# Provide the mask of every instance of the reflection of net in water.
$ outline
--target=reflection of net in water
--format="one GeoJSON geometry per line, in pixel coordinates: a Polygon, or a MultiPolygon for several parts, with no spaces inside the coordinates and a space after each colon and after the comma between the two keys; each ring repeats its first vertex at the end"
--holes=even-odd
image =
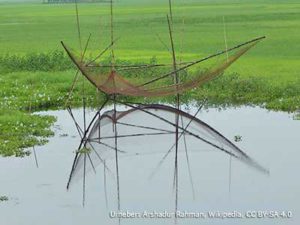
{"type": "MultiPolygon", "coordinates": [[[[88,172],[96,169],[100,164],[104,165],[106,160],[114,159],[115,155],[115,148],[114,144],[115,138],[114,128],[113,124],[116,123],[118,132],[117,136],[118,140],[118,149],[119,157],[146,155],[157,151],[148,147],[156,143],[160,153],[166,157],[170,152],[174,151],[174,128],[176,125],[174,122],[175,115],[179,115],[181,121],[179,127],[179,151],[192,150],[192,151],[211,150],[217,150],[223,153],[230,155],[263,173],[269,172],[257,163],[230,141],[217,131],[202,121],[180,110],[168,106],[160,105],[147,105],[145,106],[140,106],[134,109],[117,113],[115,118],[114,111],[108,111],[103,114],[94,122],[86,140],[85,151],[79,152],[70,180],[70,185],[84,174],[83,171],[88,172]]],[[[106,169],[112,171],[111,167],[106,169]]]]}

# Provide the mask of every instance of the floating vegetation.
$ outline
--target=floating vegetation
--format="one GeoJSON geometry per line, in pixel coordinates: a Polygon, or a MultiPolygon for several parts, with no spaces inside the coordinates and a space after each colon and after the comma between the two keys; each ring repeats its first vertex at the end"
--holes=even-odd
{"type": "Polygon", "coordinates": [[[294,114],[293,119],[296,120],[300,120],[300,112],[298,112],[294,114]]]}
{"type": "Polygon", "coordinates": [[[8,110],[0,109],[0,155],[5,156],[11,156],[22,157],[30,155],[30,151],[26,150],[27,148],[48,143],[46,138],[51,136],[54,134],[49,127],[55,122],[55,118],[50,116],[46,116],[34,115],[27,113],[15,110],[8,110]]]}
{"type": "Polygon", "coordinates": [[[241,142],[242,140],[242,136],[238,135],[234,136],[234,141],[237,142],[241,142]]]}
{"type": "Polygon", "coordinates": [[[86,147],[85,147],[81,148],[81,149],[77,151],[77,153],[82,154],[90,154],[91,153],[91,149],[86,147]]]}
{"type": "Polygon", "coordinates": [[[10,199],[6,196],[0,196],[0,203],[3,202],[8,201],[10,199]]]}

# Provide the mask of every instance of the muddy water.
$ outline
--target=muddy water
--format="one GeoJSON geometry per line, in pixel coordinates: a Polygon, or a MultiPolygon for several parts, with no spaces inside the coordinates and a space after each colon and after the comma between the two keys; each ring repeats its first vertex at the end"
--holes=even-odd
{"type": "MultiPolygon", "coordinates": [[[[236,144],[271,171],[270,177],[262,175],[239,162],[233,160],[231,174],[231,189],[229,193],[229,157],[217,151],[201,151],[191,153],[190,160],[196,195],[197,199],[193,200],[186,162],[184,154],[179,156],[179,210],[191,213],[202,213],[206,215],[206,219],[179,219],[178,224],[286,224],[300,224],[300,184],[298,176],[300,169],[300,121],[293,120],[290,114],[267,111],[259,108],[244,107],[236,109],[230,108],[220,112],[215,109],[201,112],[198,117],[232,140],[236,134],[242,136],[242,141],[236,144]],[[255,218],[238,218],[224,219],[208,218],[208,212],[231,212],[238,217],[239,213],[255,218]],[[282,211],[291,212],[293,218],[271,218],[273,213],[281,213],[282,211]],[[257,218],[262,214],[256,215],[261,211],[270,213],[263,218],[257,218]]],[[[82,208],[82,181],[78,181],[68,193],[65,188],[76,148],[79,142],[79,137],[70,117],[66,111],[51,111],[43,113],[56,116],[58,120],[54,128],[56,134],[46,146],[37,147],[39,169],[36,168],[33,156],[24,159],[8,158],[0,158],[0,194],[8,196],[10,201],[0,203],[0,225],[101,225],[118,224],[118,220],[109,217],[109,212],[117,209],[116,193],[116,180],[114,176],[107,174],[108,206],[105,202],[103,168],[98,166],[96,175],[92,173],[87,176],[86,187],[86,205],[82,208]]],[[[161,158],[162,154],[124,158],[120,160],[121,206],[122,210],[135,213],[152,212],[173,212],[174,208],[173,175],[174,159],[173,155],[168,159],[152,179],[147,179],[161,158]]],[[[173,219],[135,219],[123,219],[121,224],[174,224],[173,219]]],[[[74,114],[82,122],[81,110],[75,110],[74,114]]],[[[159,143],[149,143],[149,147],[159,149],[159,143]]],[[[115,163],[111,161],[107,163],[112,169],[115,163]]],[[[92,116],[94,112],[89,112],[88,117],[92,116]]],[[[197,110],[192,108],[190,114],[197,110]]]]}

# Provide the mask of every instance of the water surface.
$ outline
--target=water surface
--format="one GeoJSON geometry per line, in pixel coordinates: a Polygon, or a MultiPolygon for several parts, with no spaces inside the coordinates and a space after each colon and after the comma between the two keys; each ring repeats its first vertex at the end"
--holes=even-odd
{"type": "MultiPolygon", "coordinates": [[[[299,138],[300,122],[293,120],[290,114],[278,112],[269,112],[259,108],[245,107],[236,109],[232,108],[220,111],[213,109],[201,112],[198,117],[219,131],[232,141],[236,135],[242,136],[242,141],[236,144],[271,171],[270,177],[261,174],[233,159],[231,175],[232,179],[230,194],[229,189],[229,156],[216,151],[205,151],[193,152],[190,156],[192,172],[196,191],[196,199],[193,201],[184,153],[180,155],[179,179],[179,210],[191,212],[204,212],[213,211],[228,212],[235,211],[244,213],[250,210],[263,211],[280,211],[284,210],[293,212],[293,219],[189,219],[179,220],[179,224],[255,224],[259,225],[270,224],[300,224],[300,206],[299,202],[300,190],[300,184],[297,174],[300,168],[299,138]]],[[[9,202],[0,202],[0,212],[1,224],[6,225],[87,225],[117,224],[117,220],[109,218],[108,211],[117,209],[116,192],[116,181],[113,176],[107,175],[108,203],[106,208],[103,184],[103,168],[98,167],[96,176],[92,173],[87,176],[86,199],[86,205],[82,208],[82,180],[78,182],[70,191],[66,192],[66,184],[76,148],[79,142],[79,137],[71,119],[66,111],[49,111],[41,114],[55,115],[58,120],[54,127],[55,135],[46,146],[36,147],[40,169],[36,168],[33,156],[24,159],[14,158],[0,158],[0,194],[9,196],[9,202]]],[[[134,212],[153,211],[161,212],[174,210],[173,175],[174,159],[173,155],[165,162],[153,179],[149,180],[149,176],[163,155],[158,154],[144,156],[128,157],[120,159],[121,204],[122,210],[134,212]]],[[[130,219],[122,220],[122,224],[173,224],[173,220],[152,220],[130,219]]],[[[74,114],[82,124],[82,115],[81,110],[75,110],[74,114]]],[[[149,148],[159,150],[159,143],[153,143],[149,148]]],[[[192,114],[197,110],[192,108],[188,111],[192,114]]],[[[91,111],[87,116],[92,117],[94,112],[91,111]]],[[[108,163],[113,168],[113,161],[108,163]]]]}

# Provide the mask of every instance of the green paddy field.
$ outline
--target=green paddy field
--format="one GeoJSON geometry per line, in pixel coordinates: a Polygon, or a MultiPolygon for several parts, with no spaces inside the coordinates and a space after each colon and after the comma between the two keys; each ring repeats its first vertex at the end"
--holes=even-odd
{"type": "MultiPolygon", "coordinates": [[[[183,102],[208,99],[208,104],[219,107],[231,105],[237,106],[246,104],[257,105],[273,110],[280,110],[293,112],[300,109],[300,2],[295,0],[265,0],[240,1],[228,0],[173,0],[175,43],[178,57],[182,62],[197,59],[225,48],[224,39],[224,27],[226,27],[226,38],[229,47],[259,36],[268,37],[226,71],[223,76],[183,96],[183,102]]],[[[46,110],[50,108],[63,108],[67,93],[74,77],[75,69],[64,53],[60,43],[61,39],[75,49],[79,49],[74,4],[42,4],[38,1],[25,2],[0,0],[0,151],[0,155],[9,156],[13,155],[22,156],[27,154],[24,148],[37,144],[43,144],[52,133],[49,127],[53,122],[53,118],[30,115],[29,111],[46,110]],[[24,128],[20,128],[20,123],[24,124],[24,128]]],[[[115,6],[115,35],[118,39],[115,49],[117,58],[120,62],[127,63],[171,62],[171,56],[165,45],[169,45],[168,29],[166,16],[168,12],[167,0],[117,0],[115,6]]],[[[79,4],[81,32],[83,42],[91,33],[92,37],[87,53],[88,56],[95,55],[109,44],[109,5],[101,2],[91,4],[79,4]]],[[[148,79],[147,71],[142,71],[133,75],[134,80],[141,81],[148,79]]],[[[76,88],[73,100],[74,106],[80,106],[80,88],[76,88]]],[[[90,102],[94,102],[95,90],[90,86],[88,92],[90,102]]],[[[157,99],[153,101],[170,101],[170,99],[157,99]]]]}

